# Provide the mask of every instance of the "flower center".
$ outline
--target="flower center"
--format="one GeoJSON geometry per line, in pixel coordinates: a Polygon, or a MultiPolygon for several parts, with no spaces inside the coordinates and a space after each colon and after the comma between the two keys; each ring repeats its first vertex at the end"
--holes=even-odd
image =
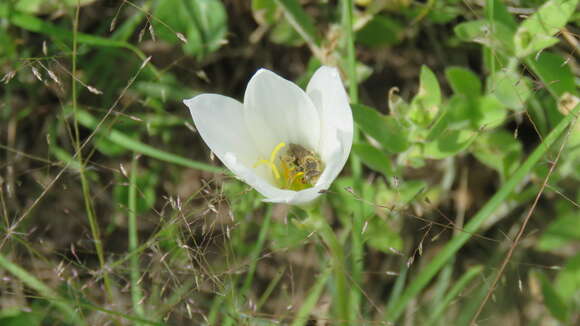
{"type": "Polygon", "coordinates": [[[270,160],[263,159],[259,160],[254,164],[254,168],[262,165],[266,165],[270,169],[276,184],[279,188],[297,191],[313,187],[316,183],[323,169],[322,162],[317,154],[300,145],[290,143],[287,146],[283,141],[275,146],[270,155],[270,160]]]}

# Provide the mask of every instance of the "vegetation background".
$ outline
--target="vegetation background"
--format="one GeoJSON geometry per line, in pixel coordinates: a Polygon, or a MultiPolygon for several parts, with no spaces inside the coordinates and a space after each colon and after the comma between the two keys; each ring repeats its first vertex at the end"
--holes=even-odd
{"type": "Polygon", "coordinates": [[[580,17],[577,0],[339,0],[131,0],[2,0],[0,8],[0,325],[578,325],[580,301],[580,130],[578,102],[580,17]],[[266,67],[304,87],[314,70],[322,64],[339,67],[349,92],[358,131],[349,163],[321,202],[321,211],[341,243],[344,255],[337,257],[303,221],[307,218],[297,208],[262,203],[256,192],[227,173],[194,131],[188,110],[180,101],[206,91],[242,99],[247,81],[258,68],[266,67]],[[346,276],[348,292],[341,291],[334,269],[346,276]]]}

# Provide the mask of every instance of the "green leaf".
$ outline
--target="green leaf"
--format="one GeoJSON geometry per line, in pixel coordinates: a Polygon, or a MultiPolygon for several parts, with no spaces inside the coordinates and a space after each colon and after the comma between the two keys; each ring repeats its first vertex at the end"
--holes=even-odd
{"type": "Polygon", "coordinates": [[[352,148],[353,152],[358,156],[359,156],[363,163],[372,169],[379,172],[388,177],[394,175],[394,173],[389,156],[382,151],[376,148],[369,144],[363,143],[354,144],[352,148]]]}
{"type": "Polygon", "coordinates": [[[517,110],[523,110],[527,100],[532,93],[529,84],[529,79],[514,72],[500,71],[494,74],[491,74],[487,81],[487,85],[488,93],[494,94],[496,98],[507,107],[517,110]]]}
{"type": "Polygon", "coordinates": [[[408,132],[404,127],[400,125],[396,119],[390,116],[384,116],[377,111],[369,107],[358,104],[353,104],[353,115],[355,121],[365,133],[377,140],[382,145],[384,149],[392,153],[399,153],[408,149],[410,145],[408,138],[408,132]]]}
{"type": "Polygon", "coordinates": [[[303,45],[305,41],[301,36],[296,30],[286,19],[283,18],[275,24],[272,29],[269,35],[270,39],[273,43],[286,45],[291,46],[298,46],[303,45]]]}
{"type": "Polygon", "coordinates": [[[557,275],[555,284],[555,288],[559,294],[564,300],[569,302],[573,299],[574,295],[580,291],[580,252],[573,257],[568,260],[561,271],[557,275]]]}
{"type": "Polygon", "coordinates": [[[227,32],[227,15],[223,4],[218,0],[165,0],[163,1],[158,1],[153,14],[157,18],[154,22],[155,31],[159,38],[171,43],[184,42],[179,38],[177,33],[183,34],[188,41],[182,45],[183,51],[191,55],[202,56],[218,49],[224,42],[227,32]]]}
{"type": "Polygon", "coordinates": [[[561,28],[565,26],[568,20],[574,12],[579,0],[549,0],[537,11],[523,22],[518,29],[514,37],[516,53],[517,57],[524,57],[537,52],[543,49],[558,43],[558,38],[553,37],[561,28]]]}
{"type": "MultiPolygon", "coordinates": [[[[311,231],[298,227],[295,223],[282,223],[276,221],[272,223],[270,230],[270,238],[273,239],[270,244],[271,248],[275,250],[278,249],[289,249],[298,247],[303,245],[308,238],[311,231]]],[[[297,220],[292,220],[294,222],[297,220]]]]}
{"type": "Polygon", "coordinates": [[[544,298],[544,302],[548,309],[554,317],[563,322],[566,322],[569,318],[569,310],[566,304],[558,294],[553,287],[550,281],[544,274],[540,272],[536,272],[535,275],[539,278],[541,285],[542,293],[544,298]]]}
{"type": "Polygon", "coordinates": [[[502,124],[507,116],[507,112],[505,107],[496,97],[492,96],[482,96],[477,101],[477,108],[478,112],[476,118],[475,116],[473,121],[478,128],[485,128],[487,129],[496,127],[502,124]]]}
{"type": "Polygon", "coordinates": [[[285,16],[288,21],[296,30],[302,37],[307,43],[314,45],[320,45],[320,39],[318,36],[316,28],[313,23],[311,18],[303,9],[300,3],[296,0],[275,0],[278,5],[283,9],[285,16]]]}
{"type": "Polygon", "coordinates": [[[535,74],[537,74],[547,89],[558,97],[558,98],[567,92],[573,94],[577,94],[577,85],[570,67],[562,57],[553,53],[544,51],[537,57],[526,61],[530,66],[535,74]]]}
{"type": "Polygon", "coordinates": [[[275,23],[276,19],[276,11],[277,7],[275,2],[272,0],[252,0],[252,9],[253,15],[256,21],[261,24],[271,24],[275,23]]]}
{"type": "Polygon", "coordinates": [[[387,46],[396,44],[400,42],[402,38],[403,27],[398,22],[383,15],[376,15],[361,29],[357,32],[356,37],[357,42],[368,46],[375,47],[387,46]]]}
{"type": "Polygon", "coordinates": [[[580,240],[580,227],[578,227],[578,212],[570,211],[559,215],[547,228],[541,235],[537,245],[538,249],[546,251],[556,249],[572,241],[576,241],[580,240]]]}
{"type": "Polygon", "coordinates": [[[452,156],[468,148],[475,138],[478,133],[468,130],[456,130],[452,131],[448,131],[444,132],[434,141],[426,143],[423,148],[425,157],[433,159],[441,159],[452,156]]]}
{"type": "Polygon", "coordinates": [[[450,67],[445,72],[446,76],[455,94],[460,94],[464,95],[468,98],[474,98],[479,96],[482,92],[482,86],[478,76],[469,70],[461,67],[450,67]]]}
{"type": "Polygon", "coordinates": [[[499,22],[507,28],[513,33],[517,28],[517,24],[512,16],[509,12],[506,6],[502,0],[487,0],[488,2],[486,6],[487,15],[486,15],[489,20],[493,20],[495,24],[499,22]],[[493,10],[487,10],[491,7],[493,7],[493,10]]]}
{"type": "Polygon", "coordinates": [[[422,126],[428,126],[439,113],[441,102],[441,92],[439,84],[435,75],[427,66],[422,66],[420,77],[420,84],[418,92],[411,102],[412,110],[410,113],[410,119],[422,126]]]}
{"type": "Polygon", "coordinates": [[[497,130],[495,131],[482,134],[476,139],[471,149],[472,152],[479,161],[499,172],[502,178],[502,181],[511,175],[519,165],[520,160],[522,156],[522,144],[508,132],[504,130],[497,130]]]}
{"type": "Polygon", "coordinates": [[[493,49],[507,53],[512,53],[514,48],[513,41],[514,32],[508,27],[500,22],[496,21],[492,24],[487,20],[477,20],[460,23],[454,27],[454,34],[461,40],[467,42],[472,42],[481,44],[493,49]]]}
{"type": "Polygon", "coordinates": [[[401,236],[390,226],[388,222],[377,216],[376,216],[369,220],[366,231],[363,235],[364,241],[371,247],[391,255],[393,252],[391,248],[401,251],[403,248],[403,242],[401,236]]]}

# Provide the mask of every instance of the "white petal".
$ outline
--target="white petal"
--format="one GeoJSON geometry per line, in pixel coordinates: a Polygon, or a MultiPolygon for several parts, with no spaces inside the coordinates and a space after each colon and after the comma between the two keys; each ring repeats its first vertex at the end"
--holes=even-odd
{"type": "Polygon", "coordinates": [[[251,79],[247,87],[244,98],[244,112],[246,124],[256,144],[264,156],[268,157],[275,146],[281,142],[300,144],[311,149],[317,149],[320,137],[320,121],[318,111],[304,91],[291,82],[266,69],[260,69],[251,79]]]}
{"type": "Polygon", "coordinates": [[[226,153],[231,152],[235,153],[240,163],[251,167],[259,155],[256,147],[248,131],[244,122],[243,111],[243,105],[234,99],[225,96],[214,94],[203,94],[184,101],[191,113],[196,128],[205,142],[221,161],[231,170],[225,159],[226,153]]]}
{"type": "Polygon", "coordinates": [[[338,170],[338,173],[345,164],[351,149],[353,137],[353,120],[352,113],[348,98],[341,80],[338,69],[326,66],[322,66],[314,74],[307,87],[307,93],[316,107],[319,111],[321,123],[321,131],[319,148],[319,152],[323,161],[330,167],[331,160],[337,160],[336,165],[333,165],[334,173],[338,170]],[[337,150],[339,153],[337,157],[337,150]]]}
{"type": "Polygon", "coordinates": [[[278,188],[274,186],[264,178],[259,175],[254,168],[250,168],[238,161],[237,157],[232,153],[227,153],[224,159],[224,163],[241,179],[261,194],[267,198],[263,201],[286,203],[295,195],[296,191],[284,190],[278,188]]]}

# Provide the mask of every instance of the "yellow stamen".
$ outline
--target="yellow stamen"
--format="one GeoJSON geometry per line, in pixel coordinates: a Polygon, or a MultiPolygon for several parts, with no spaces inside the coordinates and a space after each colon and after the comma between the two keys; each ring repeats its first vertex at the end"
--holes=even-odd
{"type": "MultiPolygon", "coordinates": [[[[300,177],[304,175],[304,172],[300,172],[296,173],[294,176],[293,175],[289,184],[292,185],[293,185],[296,180],[300,177]]],[[[302,181],[301,183],[303,183],[302,181]]]]}
{"type": "Polygon", "coordinates": [[[283,142],[281,142],[274,148],[270,156],[270,160],[269,161],[264,159],[258,161],[254,164],[254,168],[263,164],[266,164],[272,171],[276,180],[280,179],[280,174],[277,167],[275,163],[275,160],[279,151],[284,147],[287,145],[283,142]]]}
{"type": "Polygon", "coordinates": [[[264,164],[268,166],[272,171],[276,179],[280,179],[280,175],[277,168],[274,163],[266,160],[263,160],[263,159],[256,162],[253,167],[255,168],[259,166],[264,164]]]}
{"type": "Polygon", "coordinates": [[[281,149],[287,145],[283,142],[280,142],[274,149],[271,154],[270,158],[270,162],[274,163],[276,156],[281,149]]]}

